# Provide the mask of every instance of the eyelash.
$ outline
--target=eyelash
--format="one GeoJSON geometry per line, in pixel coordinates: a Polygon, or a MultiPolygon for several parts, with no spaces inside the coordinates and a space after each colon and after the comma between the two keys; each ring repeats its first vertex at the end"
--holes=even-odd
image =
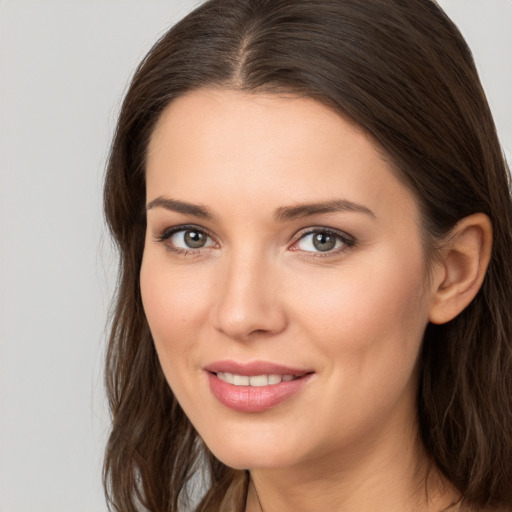
{"type": "MultiPolygon", "coordinates": [[[[323,258],[336,255],[349,249],[356,245],[356,241],[351,235],[331,228],[321,227],[312,227],[301,231],[294,236],[294,240],[289,250],[298,251],[301,249],[293,248],[308,236],[318,234],[331,236],[336,239],[336,243],[341,241],[341,246],[324,252],[320,251],[302,251],[305,257],[319,258],[323,258]]],[[[209,245],[198,248],[190,248],[186,249],[178,247],[168,242],[173,235],[181,232],[185,233],[188,231],[198,233],[206,236],[215,243],[214,239],[208,231],[195,225],[181,225],[164,230],[161,235],[155,237],[156,241],[164,244],[167,250],[178,255],[185,257],[196,257],[201,255],[204,250],[214,246],[215,245],[209,245]]]]}
{"type": "Polygon", "coordinates": [[[341,246],[324,252],[320,251],[302,251],[305,257],[319,258],[323,258],[336,256],[345,251],[356,246],[356,240],[350,235],[344,232],[324,227],[310,227],[298,233],[295,240],[291,246],[293,251],[300,251],[300,249],[293,249],[299,242],[304,241],[308,236],[316,234],[326,235],[334,237],[337,242],[341,242],[341,246]]]}
{"type": "Polygon", "coordinates": [[[196,257],[201,255],[205,249],[207,249],[212,246],[184,249],[176,246],[168,242],[171,238],[174,235],[181,232],[185,233],[188,231],[206,235],[211,241],[213,238],[207,230],[194,225],[181,225],[170,228],[164,230],[161,235],[155,237],[156,241],[164,244],[167,250],[180,256],[196,257]]]}

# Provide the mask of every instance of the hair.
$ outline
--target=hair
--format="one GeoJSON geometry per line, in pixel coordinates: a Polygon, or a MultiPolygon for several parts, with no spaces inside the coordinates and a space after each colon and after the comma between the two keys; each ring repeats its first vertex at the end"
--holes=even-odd
{"type": "Polygon", "coordinates": [[[412,189],[420,206],[425,244],[435,252],[436,242],[446,236],[462,218],[477,212],[488,214],[493,226],[493,250],[484,283],[471,305],[446,325],[427,325],[420,357],[418,412],[421,438],[435,466],[458,490],[469,507],[512,507],[512,265],[512,212],[509,171],[499,144],[496,130],[470,51],[457,28],[433,0],[209,0],[180,21],[156,43],[137,69],[122,106],[106,172],[104,199],[105,216],[120,253],[119,281],[106,359],[105,381],[113,421],[104,463],[104,483],[110,509],[128,512],[144,507],[153,512],[177,511],[186,501],[191,478],[201,466],[207,474],[207,489],[196,510],[217,510],[226,490],[241,473],[219,462],[204,445],[177,402],[163,375],[143,310],[139,282],[145,232],[145,161],[149,139],[163,110],[176,98],[199,88],[233,89],[250,93],[290,93],[320,101],[363,129],[389,157],[400,179],[412,189]]]}

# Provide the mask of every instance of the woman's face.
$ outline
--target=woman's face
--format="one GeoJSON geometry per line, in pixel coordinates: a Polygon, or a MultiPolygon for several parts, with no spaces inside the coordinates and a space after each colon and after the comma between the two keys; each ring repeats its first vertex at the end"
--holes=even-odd
{"type": "Polygon", "coordinates": [[[147,160],[147,232],[140,279],[144,307],[163,371],[178,401],[209,448],[225,463],[236,468],[281,468],[360,457],[365,450],[386,449],[413,434],[415,425],[416,364],[431,301],[419,225],[418,207],[411,192],[398,180],[369,137],[328,108],[310,99],[245,93],[223,90],[200,90],[177,99],[166,109],[151,138],[147,160]]]}

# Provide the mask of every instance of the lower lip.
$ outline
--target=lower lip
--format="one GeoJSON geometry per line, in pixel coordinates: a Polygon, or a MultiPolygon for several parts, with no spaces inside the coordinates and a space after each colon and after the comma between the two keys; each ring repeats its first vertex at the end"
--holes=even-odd
{"type": "Polygon", "coordinates": [[[209,383],[211,391],[218,401],[225,406],[233,410],[241,412],[261,412],[270,409],[287,400],[300,391],[310,380],[312,374],[308,374],[294,380],[272,385],[258,387],[254,386],[237,386],[224,381],[218,378],[215,374],[208,372],[209,383]]]}

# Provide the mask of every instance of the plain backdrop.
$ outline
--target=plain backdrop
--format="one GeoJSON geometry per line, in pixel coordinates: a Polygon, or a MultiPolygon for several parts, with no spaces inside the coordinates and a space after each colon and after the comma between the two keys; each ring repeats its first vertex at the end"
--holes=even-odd
{"type": "MultiPolygon", "coordinates": [[[[121,99],[136,64],[164,30],[194,7],[201,0],[0,0],[0,512],[106,512],[101,484],[102,453],[109,423],[102,388],[102,362],[108,306],[115,282],[116,261],[102,221],[101,192],[105,160],[121,99]]],[[[444,0],[440,2],[457,23],[471,46],[510,162],[512,146],[512,0],[444,0]]]]}

